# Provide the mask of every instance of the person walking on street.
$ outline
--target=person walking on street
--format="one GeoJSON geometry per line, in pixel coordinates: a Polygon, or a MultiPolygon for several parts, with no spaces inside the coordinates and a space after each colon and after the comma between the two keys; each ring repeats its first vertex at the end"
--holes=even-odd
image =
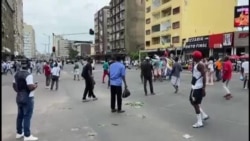
{"type": "Polygon", "coordinates": [[[222,67],[222,63],[221,59],[218,59],[215,63],[215,69],[216,77],[216,81],[220,81],[221,79],[221,73],[222,67]]]}
{"type": "Polygon", "coordinates": [[[49,65],[49,61],[48,63],[47,61],[43,68],[43,71],[45,75],[46,80],[45,83],[45,88],[49,89],[51,77],[51,69],[49,65]]]}
{"type": "Polygon", "coordinates": [[[106,75],[108,75],[109,74],[108,69],[109,69],[109,65],[107,61],[107,59],[106,59],[103,65],[103,73],[102,82],[105,83],[105,79],[106,75]]]}
{"type": "Polygon", "coordinates": [[[9,71],[11,75],[13,74],[12,71],[12,67],[10,62],[7,62],[6,67],[6,75],[7,75],[9,71]]]}
{"type": "Polygon", "coordinates": [[[144,88],[145,96],[147,96],[147,81],[149,82],[150,90],[151,94],[154,95],[155,95],[153,88],[153,83],[152,85],[153,81],[152,83],[153,80],[152,79],[154,72],[153,66],[150,62],[150,58],[148,57],[146,57],[144,62],[141,65],[141,72],[143,76],[144,84],[144,88]]]}
{"type": "Polygon", "coordinates": [[[230,81],[232,77],[232,73],[233,69],[232,63],[227,55],[224,59],[223,68],[223,77],[222,75],[223,82],[222,80],[223,84],[223,87],[226,93],[226,95],[224,95],[224,97],[226,100],[230,100],[232,97],[231,93],[228,87],[229,81],[230,81]]]}
{"type": "Polygon", "coordinates": [[[16,100],[18,111],[16,122],[16,128],[17,132],[16,135],[16,139],[20,139],[20,138],[24,137],[24,141],[35,141],[39,139],[31,134],[30,128],[31,120],[33,112],[34,106],[34,90],[38,87],[37,83],[34,83],[33,80],[33,76],[32,74],[28,72],[28,61],[24,60],[22,62],[22,70],[17,72],[14,77],[13,84],[13,88],[17,94],[16,99],[16,100]]]}
{"type": "Polygon", "coordinates": [[[76,76],[79,82],[80,80],[80,68],[78,62],[75,62],[74,69],[73,67],[74,71],[74,80],[76,80],[76,76]]]}
{"type": "Polygon", "coordinates": [[[39,72],[39,75],[43,73],[41,73],[42,65],[40,61],[37,61],[36,66],[36,74],[38,75],[39,72]]]}
{"type": "Polygon", "coordinates": [[[245,89],[249,89],[249,61],[248,60],[244,60],[244,62],[242,64],[241,68],[241,72],[243,79],[244,83],[243,81],[243,88],[245,89]]]}
{"type": "Polygon", "coordinates": [[[57,63],[55,63],[55,64],[51,71],[51,76],[52,74],[51,79],[52,79],[51,88],[49,89],[53,90],[54,83],[56,83],[56,90],[58,90],[59,81],[60,73],[60,68],[59,68],[57,63]]]}
{"type": "Polygon", "coordinates": [[[85,80],[85,89],[83,95],[82,101],[85,102],[89,101],[86,98],[88,93],[88,97],[91,98],[92,96],[93,100],[97,100],[97,98],[94,93],[93,91],[95,82],[93,77],[92,70],[92,66],[93,60],[90,58],[87,59],[87,63],[84,67],[82,72],[82,76],[85,80]]]}
{"type": "Polygon", "coordinates": [[[208,63],[208,79],[207,77],[208,81],[207,80],[208,84],[206,85],[214,85],[214,78],[213,80],[214,76],[214,64],[212,60],[209,60],[208,63]]]}
{"type": "Polygon", "coordinates": [[[177,56],[175,59],[175,62],[172,69],[171,76],[171,82],[174,88],[175,88],[175,92],[173,93],[177,93],[180,85],[180,72],[182,71],[182,67],[180,63],[179,62],[178,63],[179,59],[177,56]]]}
{"type": "Polygon", "coordinates": [[[205,90],[206,84],[206,77],[205,66],[200,62],[202,58],[202,53],[199,51],[194,51],[192,54],[194,65],[192,73],[191,90],[189,99],[191,104],[194,108],[196,113],[197,118],[197,122],[193,125],[193,128],[196,128],[203,127],[203,120],[207,120],[209,117],[203,110],[200,106],[203,98],[206,94],[205,90]]]}
{"type": "Polygon", "coordinates": [[[122,110],[122,80],[125,86],[125,89],[127,89],[127,85],[125,77],[126,70],[124,65],[121,63],[121,59],[120,56],[117,56],[116,59],[116,61],[110,65],[110,81],[111,89],[110,87],[111,95],[111,112],[113,113],[115,112],[122,113],[126,111],[122,110]],[[116,99],[117,101],[117,105],[118,109],[114,108],[116,107],[116,99]]]}

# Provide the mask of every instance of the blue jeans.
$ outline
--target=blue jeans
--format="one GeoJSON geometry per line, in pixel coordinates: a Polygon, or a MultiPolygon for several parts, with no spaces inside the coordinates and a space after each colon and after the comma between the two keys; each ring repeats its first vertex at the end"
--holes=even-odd
{"type": "Polygon", "coordinates": [[[18,109],[18,113],[16,122],[16,126],[17,132],[18,134],[22,134],[24,130],[24,135],[25,137],[29,137],[31,133],[30,132],[30,126],[31,118],[33,113],[34,105],[34,98],[32,97],[30,97],[28,103],[24,105],[22,104],[17,104],[18,109]]]}

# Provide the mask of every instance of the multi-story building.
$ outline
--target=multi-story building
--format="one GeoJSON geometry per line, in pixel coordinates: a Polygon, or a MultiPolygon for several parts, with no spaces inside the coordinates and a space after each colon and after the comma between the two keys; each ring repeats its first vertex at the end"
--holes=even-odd
{"type": "Polygon", "coordinates": [[[24,42],[24,54],[27,58],[31,58],[35,57],[36,51],[35,35],[35,31],[32,26],[33,25],[29,25],[25,23],[24,24],[23,32],[24,42]]]}
{"type": "Polygon", "coordinates": [[[110,47],[113,53],[119,53],[124,54],[132,52],[137,51],[144,47],[144,31],[145,5],[145,1],[143,0],[111,0],[110,5],[110,16],[109,20],[110,30],[110,39],[109,37],[110,43],[110,47]]]}
{"type": "Polygon", "coordinates": [[[53,45],[54,45],[56,50],[55,54],[56,56],[60,56],[59,53],[59,42],[60,40],[64,40],[63,37],[64,36],[57,35],[53,35],[53,45]]]}
{"type": "MultiPolygon", "coordinates": [[[[189,38],[195,37],[199,37],[204,36],[204,39],[210,34],[222,33],[231,32],[235,30],[233,23],[233,19],[234,15],[233,11],[237,1],[219,0],[221,1],[213,0],[204,1],[198,0],[146,0],[145,13],[146,11],[145,20],[145,50],[154,50],[160,48],[179,48],[183,47],[189,38]],[[221,7],[223,4],[223,8],[221,7]]],[[[198,38],[203,40],[203,38],[198,38]]]]}
{"type": "Polygon", "coordinates": [[[14,2],[14,10],[15,8],[14,17],[14,28],[15,32],[14,30],[15,44],[15,55],[23,54],[23,0],[16,0],[12,1],[14,2]]]}
{"type": "Polygon", "coordinates": [[[62,40],[58,40],[58,42],[57,46],[58,44],[57,48],[58,52],[57,56],[64,57],[68,57],[69,55],[69,48],[71,48],[73,43],[73,41],[65,39],[60,39],[62,40]]]}
{"type": "Polygon", "coordinates": [[[12,0],[3,0],[1,1],[2,9],[2,16],[1,14],[2,26],[2,59],[6,59],[8,55],[10,59],[10,55],[14,55],[14,50],[15,52],[14,45],[14,40],[15,42],[14,35],[14,22],[13,17],[15,10],[13,6],[14,5],[12,0]]]}
{"type": "Polygon", "coordinates": [[[95,48],[96,54],[103,55],[105,55],[107,50],[111,49],[108,43],[109,34],[108,33],[108,18],[110,13],[109,10],[109,6],[106,6],[102,8],[96,13],[95,14],[95,20],[94,18],[95,26],[95,48]]]}

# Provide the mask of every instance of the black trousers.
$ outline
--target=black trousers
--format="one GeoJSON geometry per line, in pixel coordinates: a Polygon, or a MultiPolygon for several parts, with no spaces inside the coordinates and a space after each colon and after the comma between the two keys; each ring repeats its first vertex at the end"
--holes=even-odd
{"type": "Polygon", "coordinates": [[[147,81],[149,81],[150,88],[150,92],[153,93],[154,91],[153,90],[152,77],[153,76],[149,77],[145,77],[144,75],[144,91],[146,95],[147,93],[147,81]]]}
{"type": "Polygon", "coordinates": [[[53,90],[54,84],[55,82],[56,84],[56,90],[58,90],[59,76],[52,76],[51,89],[52,90],[53,90]]]}
{"type": "Polygon", "coordinates": [[[46,80],[45,83],[47,87],[50,85],[50,81],[51,77],[50,75],[45,75],[46,80]]]}
{"type": "Polygon", "coordinates": [[[114,86],[112,84],[110,90],[111,88],[111,109],[114,110],[116,106],[116,101],[117,99],[117,104],[118,110],[122,110],[122,86],[114,86]]]}
{"type": "Polygon", "coordinates": [[[85,78],[85,89],[83,94],[83,98],[81,99],[86,99],[87,93],[89,98],[90,97],[96,98],[96,97],[93,92],[94,87],[93,82],[91,79],[92,78],[85,78]]]}

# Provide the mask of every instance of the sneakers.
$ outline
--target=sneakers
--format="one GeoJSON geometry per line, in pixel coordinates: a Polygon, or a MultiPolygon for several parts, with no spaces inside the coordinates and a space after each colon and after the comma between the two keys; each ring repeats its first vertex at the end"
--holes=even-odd
{"type": "Polygon", "coordinates": [[[118,110],[117,113],[124,113],[126,111],[122,110],[118,110]]]}
{"type": "Polygon", "coordinates": [[[33,135],[28,136],[30,137],[25,137],[24,135],[24,141],[37,141],[38,139],[38,138],[33,136],[33,135]]]}
{"type": "Polygon", "coordinates": [[[95,97],[94,99],[93,97],[93,101],[95,101],[99,99],[95,97]]]}
{"type": "Polygon", "coordinates": [[[22,134],[18,134],[17,132],[16,137],[16,139],[19,139],[23,137],[24,136],[23,132],[22,134]]]}
{"type": "Polygon", "coordinates": [[[202,118],[204,121],[209,119],[210,117],[208,115],[202,118]]]}
{"type": "Polygon", "coordinates": [[[227,100],[230,100],[233,96],[231,94],[227,94],[225,96],[224,94],[224,98],[227,100]]]}
{"type": "Polygon", "coordinates": [[[203,124],[201,123],[197,123],[199,122],[195,123],[193,126],[192,124],[193,128],[198,128],[203,127],[203,124]]]}

